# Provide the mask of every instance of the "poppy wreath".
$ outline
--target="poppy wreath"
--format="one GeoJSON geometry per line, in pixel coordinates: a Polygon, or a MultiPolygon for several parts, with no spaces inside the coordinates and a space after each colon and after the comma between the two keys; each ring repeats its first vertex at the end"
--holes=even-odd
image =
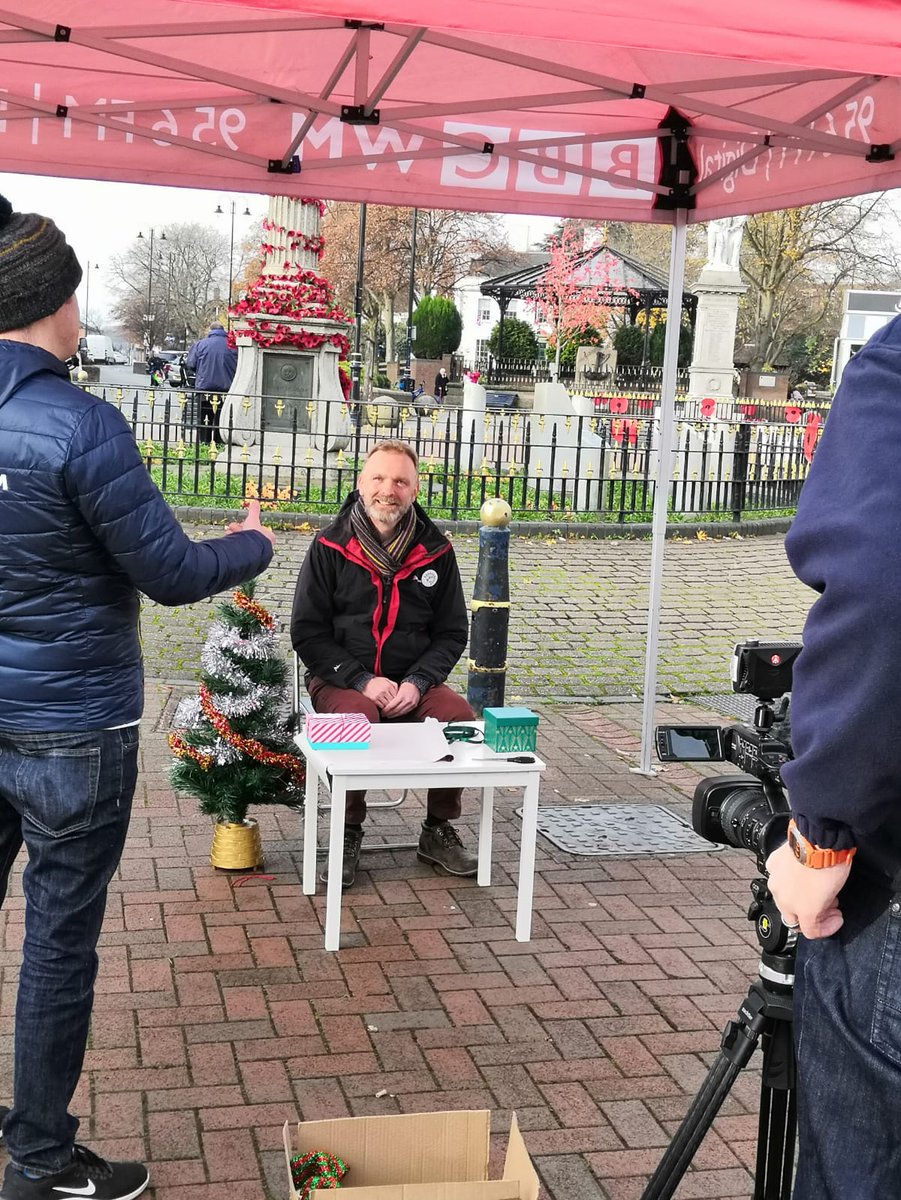
{"type": "MultiPolygon", "coordinates": [[[[316,350],[328,343],[337,349],[341,357],[346,357],[350,349],[349,337],[341,333],[324,334],[303,330],[293,330],[286,324],[266,322],[267,329],[263,329],[251,324],[241,331],[242,336],[249,336],[252,340],[263,348],[278,346],[292,347],[305,350],[316,350]]],[[[234,331],[228,334],[229,345],[235,347],[237,343],[234,331]]]]}
{"type": "MultiPolygon", "coordinates": [[[[347,325],[351,323],[343,310],[334,305],[332,291],[328,282],[314,272],[307,270],[296,275],[276,276],[261,276],[242,300],[230,309],[235,318],[261,316],[262,320],[250,320],[241,332],[263,348],[279,345],[290,346],[300,349],[316,350],[327,342],[336,347],[343,358],[349,353],[349,338],[339,331],[330,334],[294,329],[277,318],[289,317],[295,320],[324,319],[347,325]]],[[[236,346],[236,334],[234,330],[228,334],[229,345],[236,346]]]]}

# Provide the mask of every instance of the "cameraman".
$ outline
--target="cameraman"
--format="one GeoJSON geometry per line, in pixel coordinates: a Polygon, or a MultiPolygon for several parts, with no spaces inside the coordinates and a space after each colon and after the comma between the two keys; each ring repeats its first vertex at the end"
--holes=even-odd
{"type": "Polygon", "coordinates": [[[794,1000],[799,1099],[799,1163],[793,1200],[880,1200],[901,1194],[901,764],[901,478],[896,455],[901,439],[901,317],[873,336],[847,366],[785,545],[795,575],[820,594],[808,615],[802,651],[795,666],[791,708],[794,760],[782,768],[794,815],[787,842],[768,857],[769,885],[787,924],[800,928],[794,1000]]]}

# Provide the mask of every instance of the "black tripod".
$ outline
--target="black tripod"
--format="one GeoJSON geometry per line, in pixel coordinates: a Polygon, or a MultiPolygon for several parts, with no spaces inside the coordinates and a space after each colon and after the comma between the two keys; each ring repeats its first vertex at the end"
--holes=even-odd
{"type": "Polygon", "coordinates": [[[754,1200],[789,1200],[792,1184],[796,1132],[795,1061],[792,1034],[792,1002],[796,933],[786,928],[771,896],[764,877],[752,881],[753,900],[748,915],[755,923],[762,951],[758,978],[753,981],[735,1019],[730,1021],[723,1032],[721,1050],[642,1195],[641,1200],[670,1200],[742,1068],[748,1063],[758,1042],[762,1040],[763,1059],[754,1200]]]}

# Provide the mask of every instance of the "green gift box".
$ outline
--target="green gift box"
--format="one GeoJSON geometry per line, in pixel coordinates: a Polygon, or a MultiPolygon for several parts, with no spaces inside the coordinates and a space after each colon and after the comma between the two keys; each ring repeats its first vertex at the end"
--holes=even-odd
{"type": "Polygon", "coordinates": [[[490,707],[484,709],[483,715],[485,724],[484,738],[486,746],[497,752],[525,751],[535,752],[537,744],[537,729],[539,721],[538,715],[524,707],[490,707]]]}

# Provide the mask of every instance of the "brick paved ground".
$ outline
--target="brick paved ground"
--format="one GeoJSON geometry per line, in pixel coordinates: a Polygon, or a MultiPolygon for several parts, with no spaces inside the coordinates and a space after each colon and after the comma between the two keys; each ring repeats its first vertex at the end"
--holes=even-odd
{"type": "MultiPolygon", "coordinates": [[[[286,1118],[490,1106],[500,1132],[515,1107],[550,1200],[629,1200],[638,1196],[717,1050],[720,1030],[745,994],[757,960],[745,912],[753,861],[734,850],[622,860],[568,856],[540,838],[533,940],[520,945],[512,935],[519,826],[517,793],[499,796],[493,887],[439,875],[407,853],[371,853],[357,887],[346,897],[343,948],[337,955],[322,950],[323,898],[300,893],[300,821],[294,811],[259,809],[269,878],[250,878],[241,886],[208,867],[210,825],[167,787],[165,737],[175,702],[188,688],[208,612],[201,606],[160,623],[145,619],[150,669],[139,788],[128,847],[112,892],[104,935],[92,1040],[76,1103],[84,1138],[106,1154],[142,1157],[151,1164],[156,1200],[213,1200],[226,1185],[233,1200],[286,1196],[280,1129],[286,1118]]],[[[515,579],[532,578],[531,590],[520,589],[514,636],[521,663],[511,686],[530,699],[551,679],[576,698],[629,695],[642,635],[641,597],[648,543],[517,543],[515,579]],[[621,636],[621,649],[604,659],[613,635],[621,636]],[[583,663],[585,682],[569,679],[583,663]]],[[[785,569],[779,539],[719,541],[672,546],[664,639],[665,675],[725,691],[725,661],[731,641],[748,633],[797,633],[807,598],[785,569]]],[[[633,773],[641,706],[625,702],[541,704],[540,751],[549,763],[541,802],[661,802],[685,816],[696,775],[684,766],[649,780],[633,773]]],[[[756,1136],[757,1074],[742,1073],[678,1197],[748,1197],[756,1136]]],[[[19,879],[0,917],[0,1100],[8,1097],[15,980],[23,924],[19,879]]],[[[285,536],[264,597],[285,617],[303,534],[285,536]]],[[[378,831],[414,836],[422,804],[414,799],[395,814],[376,817],[378,831]]],[[[471,579],[475,539],[459,539],[465,575],[471,579]]],[[[690,719],[691,707],[661,705],[663,719],[690,719]]]]}

